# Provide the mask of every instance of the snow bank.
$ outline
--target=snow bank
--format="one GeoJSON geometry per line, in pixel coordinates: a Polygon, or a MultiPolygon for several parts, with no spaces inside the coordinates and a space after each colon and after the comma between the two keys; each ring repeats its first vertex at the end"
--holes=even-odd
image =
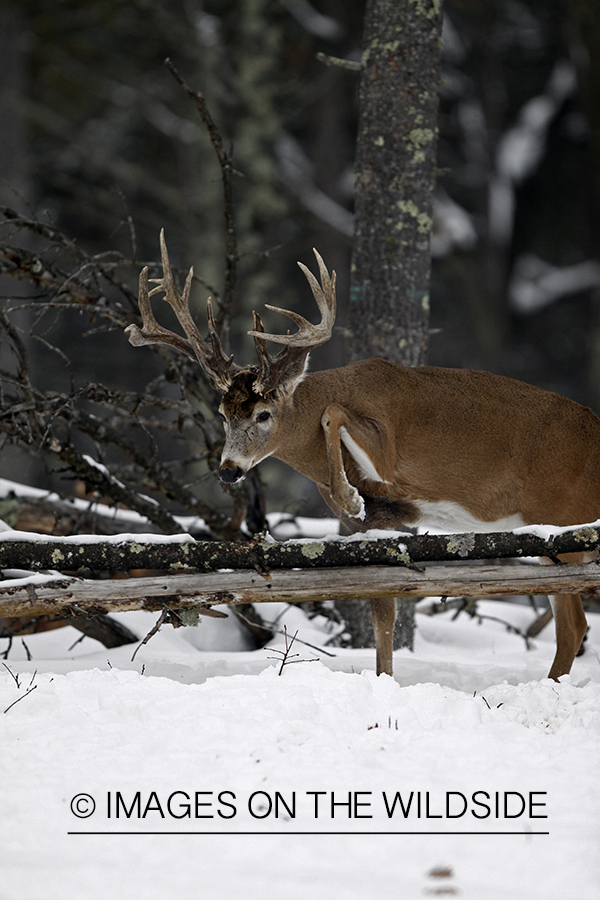
{"type": "MultiPolygon", "coordinates": [[[[250,900],[272,896],[375,900],[390,896],[416,897],[442,892],[476,900],[507,898],[592,900],[598,896],[599,755],[600,745],[600,616],[591,616],[590,648],[559,685],[543,678],[553,654],[553,636],[545,631],[528,653],[521,638],[494,621],[419,616],[415,650],[396,653],[396,680],[373,674],[374,651],[335,650],[336,657],[286,666],[280,678],[274,650],[284,646],[279,635],[266,651],[198,650],[207,621],[197,629],[163,628],[131,661],[132,647],[107,650],[89,639],[68,650],[76,634],[69,628],[25,638],[33,660],[17,641],[0,676],[2,898],[8,900],[61,900],[65,897],[214,900],[241,895],[250,900]]],[[[314,644],[327,639],[319,623],[303,623],[302,611],[275,604],[271,614],[314,644]]],[[[486,601],[479,610],[508,618],[520,628],[532,617],[529,609],[486,601]]],[[[128,626],[144,635],[156,617],[140,611],[121,615],[128,626]]],[[[309,659],[320,653],[299,645],[300,658],[309,659]]]]}

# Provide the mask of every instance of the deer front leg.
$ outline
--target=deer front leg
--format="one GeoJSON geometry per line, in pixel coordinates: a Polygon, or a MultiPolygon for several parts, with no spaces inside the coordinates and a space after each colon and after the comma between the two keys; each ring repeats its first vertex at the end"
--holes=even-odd
{"type": "Polygon", "coordinates": [[[383,598],[370,601],[376,652],[376,675],[385,674],[393,676],[393,646],[394,628],[396,617],[396,600],[392,598],[383,598]]]}
{"type": "Polygon", "coordinates": [[[324,428],[329,470],[329,488],[332,500],[341,511],[353,519],[365,520],[365,507],[363,499],[357,489],[348,482],[343,463],[340,433],[340,427],[347,427],[347,415],[343,407],[336,404],[330,404],[325,410],[321,419],[321,424],[324,428]]]}

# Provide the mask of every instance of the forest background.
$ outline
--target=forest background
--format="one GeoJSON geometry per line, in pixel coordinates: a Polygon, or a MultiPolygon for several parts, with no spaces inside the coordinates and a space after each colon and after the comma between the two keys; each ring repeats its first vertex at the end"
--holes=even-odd
{"type": "MultiPolygon", "coordinates": [[[[223,493],[213,472],[222,437],[214,396],[195,366],[163,349],[133,350],[121,332],[136,316],[137,276],[142,265],[157,263],[159,228],[165,227],[172,261],[183,273],[193,262],[197,276],[193,307],[202,332],[208,293],[221,300],[225,343],[240,362],[252,362],[251,311],[271,302],[314,317],[313,300],[295,261],[311,264],[313,245],[338,274],[338,320],[333,340],[310,357],[313,370],[343,364],[352,237],[353,170],[358,114],[358,73],[320,62],[319,53],[360,62],[364,3],[347,0],[237,0],[214,2],[4,0],[0,5],[0,200],[4,225],[0,233],[0,292],[2,300],[0,455],[3,476],[62,493],[98,494],[148,515],[147,494],[159,501],[161,512],[149,516],[158,530],[176,531],[172,513],[199,513],[220,536],[231,536],[245,516],[251,530],[261,530],[265,508],[312,516],[325,512],[314,486],[276,461],[267,460],[244,488],[223,493]],[[227,267],[221,168],[197,110],[163,63],[169,56],[189,85],[203,93],[231,160],[238,258],[231,300],[225,304],[227,267]]],[[[557,391],[600,410],[600,14],[593,0],[446,1],[444,18],[437,185],[434,208],[429,364],[488,369],[557,391]]],[[[47,530],[65,533],[72,527],[55,522],[47,530]]],[[[281,327],[265,316],[267,331],[281,327]]]]}

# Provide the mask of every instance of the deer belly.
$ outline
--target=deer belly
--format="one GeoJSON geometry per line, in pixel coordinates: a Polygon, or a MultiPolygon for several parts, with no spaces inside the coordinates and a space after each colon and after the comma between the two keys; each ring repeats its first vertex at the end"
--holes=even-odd
{"type": "Polygon", "coordinates": [[[420,512],[418,520],[410,524],[422,528],[430,527],[449,532],[485,532],[508,531],[526,525],[519,513],[493,521],[483,521],[475,517],[467,510],[458,504],[451,501],[441,501],[411,500],[420,512]]]}

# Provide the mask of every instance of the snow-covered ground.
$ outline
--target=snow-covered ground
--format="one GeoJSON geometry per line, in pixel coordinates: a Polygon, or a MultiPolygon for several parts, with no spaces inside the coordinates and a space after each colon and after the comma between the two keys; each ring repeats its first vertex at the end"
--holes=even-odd
{"type": "MultiPolygon", "coordinates": [[[[600,816],[600,615],[592,616],[588,649],[560,685],[544,679],[554,651],[551,625],[527,652],[522,639],[499,623],[446,615],[419,616],[415,650],[396,653],[396,678],[374,677],[374,651],[335,650],[335,656],[287,665],[280,676],[274,650],[284,645],[280,636],[265,650],[243,651],[243,635],[220,620],[204,619],[198,629],[164,627],[131,661],[132,646],[107,650],[88,638],[68,649],[80,635],[68,628],[25,638],[33,660],[17,640],[0,675],[1,779],[1,900],[62,900],[66,898],[148,900],[303,898],[412,898],[445,894],[478,900],[525,898],[596,900],[600,895],[599,836],[600,816]]],[[[323,643],[322,622],[309,622],[301,611],[274,604],[269,613],[310,643],[323,643]]],[[[478,609],[525,627],[532,620],[529,608],[486,601],[478,609]]],[[[121,620],[142,636],[154,624],[155,614],[124,613],[121,620]]],[[[299,657],[308,660],[321,654],[297,644],[299,657]]]]}

